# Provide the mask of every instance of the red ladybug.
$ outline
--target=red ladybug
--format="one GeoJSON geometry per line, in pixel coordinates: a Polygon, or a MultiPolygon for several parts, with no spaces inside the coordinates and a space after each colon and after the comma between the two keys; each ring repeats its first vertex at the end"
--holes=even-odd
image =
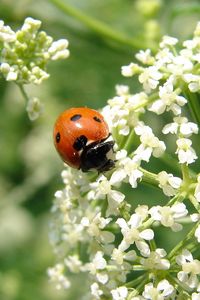
{"type": "Polygon", "coordinates": [[[103,117],[100,113],[92,109],[84,107],[80,107],[78,108],[71,108],[63,112],[58,118],[55,124],[53,136],[54,136],[54,143],[57,150],[64,162],[74,168],[80,169],[84,172],[95,169],[99,172],[110,170],[114,165],[114,160],[108,157],[113,154],[114,141],[106,141],[109,136],[109,131],[108,126],[103,117]]]}

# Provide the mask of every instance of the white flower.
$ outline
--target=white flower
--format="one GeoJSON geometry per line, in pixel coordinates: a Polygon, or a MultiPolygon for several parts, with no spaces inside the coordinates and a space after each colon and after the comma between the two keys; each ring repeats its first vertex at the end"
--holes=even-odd
{"type": "Polygon", "coordinates": [[[67,40],[63,39],[53,42],[53,38],[47,35],[45,31],[39,31],[42,22],[29,17],[26,18],[22,27],[15,33],[8,26],[4,26],[3,21],[0,21],[0,42],[4,42],[1,51],[1,63],[0,70],[7,81],[15,81],[21,84],[33,83],[34,84],[41,84],[42,81],[50,77],[47,71],[47,64],[49,60],[54,60],[66,58],[69,56],[68,44],[67,40]]]}
{"type": "Polygon", "coordinates": [[[4,42],[9,43],[14,42],[16,40],[16,36],[14,30],[13,32],[9,26],[4,26],[4,23],[1,19],[0,21],[0,42],[4,42]]]}
{"type": "Polygon", "coordinates": [[[1,63],[0,66],[0,72],[2,72],[2,73],[5,77],[7,81],[15,81],[17,79],[18,75],[18,69],[16,65],[15,66],[11,66],[7,63],[1,63]]]}
{"type": "Polygon", "coordinates": [[[128,295],[128,289],[124,286],[122,286],[114,290],[111,290],[112,298],[114,300],[124,300],[128,299],[126,298],[128,295]]]}
{"type": "Polygon", "coordinates": [[[159,81],[162,77],[163,76],[161,72],[159,72],[157,68],[155,66],[151,66],[149,67],[144,69],[140,75],[139,76],[139,82],[143,84],[143,89],[144,87],[145,92],[149,93],[149,92],[157,87],[159,83],[159,81]]]}
{"type": "Polygon", "coordinates": [[[155,206],[150,209],[149,212],[150,213],[152,218],[156,221],[160,221],[163,226],[168,227],[172,227],[170,228],[174,231],[179,231],[182,229],[182,225],[177,223],[178,219],[182,218],[186,216],[188,212],[185,205],[182,203],[178,203],[171,206],[162,206],[164,207],[159,206],[155,206]]]}
{"type": "Polygon", "coordinates": [[[75,273],[79,273],[81,269],[82,265],[82,261],[79,259],[78,255],[69,255],[68,257],[64,259],[64,262],[67,267],[68,267],[71,272],[75,273]]]}
{"type": "Polygon", "coordinates": [[[121,152],[116,153],[116,158],[118,161],[117,168],[113,173],[110,179],[110,183],[113,185],[117,185],[123,181],[128,177],[128,180],[130,184],[133,188],[136,188],[138,179],[141,179],[143,174],[138,168],[139,166],[139,164],[134,158],[132,159],[128,157],[127,156],[127,152],[124,150],[119,151],[121,152]],[[121,154],[123,153],[123,157],[121,154]]]}
{"type": "Polygon", "coordinates": [[[149,229],[141,230],[140,227],[142,224],[142,217],[137,214],[133,214],[129,220],[127,223],[123,218],[121,218],[117,219],[116,223],[120,226],[122,234],[123,234],[123,239],[120,244],[118,248],[119,250],[124,251],[130,247],[130,245],[135,244],[139,251],[145,256],[149,255],[150,251],[148,244],[143,240],[146,240],[148,241],[153,239],[154,238],[154,234],[153,230],[149,229]]]}
{"type": "Polygon", "coordinates": [[[68,49],[66,49],[68,46],[69,45],[68,40],[64,39],[60,39],[60,40],[53,42],[51,46],[48,50],[48,51],[50,55],[52,60],[64,59],[68,57],[69,55],[70,54],[68,49]]]}
{"type": "Polygon", "coordinates": [[[188,120],[186,117],[182,117],[178,116],[180,117],[175,117],[173,120],[175,121],[172,123],[168,123],[170,124],[165,125],[162,131],[165,134],[172,133],[170,134],[175,134],[179,133],[183,136],[186,137],[190,137],[193,133],[196,134],[198,133],[198,128],[197,124],[196,124],[192,122],[188,122],[188,120]]]}
{"type": "Polygon", "coordinates": [[[180,188],[182,181],[179,177],[174,177],[173,174],[167,174],[167,172],[163,171],[159,173],[158,174],[159,187],[162,188],[163,191],[166,196],[171,196],[175,195],[177,191],[176,190],[180,188]]]}
{"type": "Polygon", "coordinates": [[[173,46],[177,44],[178,43],[178,39],[173,37],[167,36],[163,36],[162,40],[160,44],[160,47],[163,48],[170,46],[173,46]]]}
{"type": "Polygon", "coordinates": [[[190,300],[200,300],[200,293],[192,293],[192,299],[190,300]]]}
{"type": "Polygon", "coordinates": [[[199,283],[198,277],[196,276],[200,275],[200,261],[196,259],[193,259],[193,257],[191,253],[188,250],[184,249],[181,255],[177,256],[176,260],[177,264],[181,266],[182,267],[182,271],[178,272],[177,276],[180,281],[187,285],[192,289],[197,287],[199,283]]]}
{"type": "Polygon", "coordinates": [[[35,66],[31,69],[31,73],[29,78],[30,82],[34,83],[32,84],[36,84],[38,85],[42,83],[42,81],[48,79],[50,75],[45,71],[40,68],[41,67],[35,66]]]}
{"type": "Polygon", "coordinates": [[[93,184],[91,184],[91,188],[95,187],[96,192],[96,196],[95,196],[97,199],[104,198],[107,196],[108,204],[107,212],[107,216],[111,215],[118,215],[119,211],[118,210],[120,203],[124,201],[125,196],[124,194],[116,190],[113,190],[111,184],[108,180],[104,175],[101,175],[97,181],[93,184]]]}
{"type": "Polygon", "coordinates": [[[103,296],[103,291],[99,288],[99,284],[95,282],[95,283],[92,284],[90,288],[91,288],[91,293],[95,298],[96,299],[100,299],[101,297],[102,294],[103,296]]]}
{"type": "Polygon", "coordinates": [[[142,295],[143,295],[145,299],[153,300],[157,299],[162,300],[166,299],[173,294],[174,290],[174,288],[168,281],[164,279],[165,280],[160,281],[156,287],[153,286],[153,283],[146,284],[145,287],[144,291],[142,295]]]}
{"type": "Polygon", "coordinates": [[[30,98],[27,104],[26,110],[28,113],[28,115],[31,121],[34,121],[35,120],[42,114],[43,110],[43,106],[38,98],[34,97],[32,98],[30,98]]]}
{"type": "Polygon", "coordinates": [[[47,270],[50,281],[55,283],[57,289],[61,289],[62,288],[67,289],[69,288],[71,284],[67,278],[65,277],[64,272],[64,266],[61,264],[56,264],[54,267],[50,268],[47,270]]]}
{"type": "Polygon", "coordinates": [[[126,77],[131,77],[136,74],[140,73],[142,69],[143,68],[139,67],[139,65],[134,63],[130,63],[130,64],[126,66],[122,66],[121,71],[122,75],[126,77]]]}
{"type": "Polygon", "coordinates": [[[175,115],[179,115],[181,113],[181,109],[180,106],[182,106],[187,103],[187,101],[183,96],[179,96],[177,92],[175,90],[174,92],[173,83],[173,79],[171,76],[165,83],[164,85],[159,87],[159,97],[161,98],[153,102],[154,103],[150,105],[149,110],[154,112],[158,114],[162,114],[165,110],[169,111],[171,110],[175,115]]]}
{"type": "Polygon", "coordinates": [[[87,265],[88,270],[92,273],[90,274],[96,274],[98,271],[103,270],[106,268],[107,264],[106,260],[103,257],[103,252],[99,251],[95,254],[95,255],[92,261],[92,262],[87,265]]]}
{"type": "MultiPolygon", "coordinates": [[[[189,90],[194,93],[198,92],[200,89],[200,77],[199,75],[195,75],[190,73],[188,74],[184,74],[183,77],[184,80],[188,85],[189,90]]],[[[197,60],[197,55],[196,58],[197,60]]]]}
{"type": "Polygon", "coordinates": [[[179,138],[176,142],[176,143],[178,147],[176,151],[176,152],[178,155],[179,162],[182,164],[186,163],[187,165],[193,163],[197,158],[195,150],[191,147],[192,143],[193,142],[189,139],[185,138],[179,138]]]}
{"type": "Polygon", "coordinates": [[[99,241],[102,243],[108,244],[113,242],[115,239],[115,237],[113,233],[105,230],[101,230],[103,229],[109,224],[112,219],[110,218],[104,219],[106,218],[101,217],[101,213],[99,213],[95,216],[91,220],[85,216],[82,218],[81,223],[83,226],[87,227],[87,232],[88,232],[90,236],[94,237],[99,241]]]}
{"type": "Polygon", "coordinates": [[[136,54],[135,57],[144,64],[150,65],[154,63],[155,59],[154,59],[152,55],[151,57],[151,51],[152,50],[148,49],[144,51],[142,50],[140,50],[139,53],[136,54]]]}
{"type": "Polygon", "coordinates": [[[190,58],[189,58],[182,53],[181,55],[177,55],[172,58],[172,63],[170,63],[166,66],[169,72],[177,79],[178,78],[182,78],[183,80],[184,74],[185,74],[192,72],[193,66],[193,64],[190,58]]]}
{"type": "Polygon", "coordinates": [[[197,239],[198,243],[200,243],[200,224],[195,231],[195,236],[197,239]]]}
{"type": "Polygon", "coordinates": [[[123,252],[122,250],[115,248],[114,247],[112,254],[111,259],[112,257],[112,260],[116,261],[117,264],[121,265],[125,262],[123,261],[126,260],[132,262],[136,259],[137,255],[136,257],[136,252],[133,250],[127,252],[123,252]]]}
{"type": "Polygon", "coordinates": [[[139,161],[140,160],[149,161],[151,155],[155,156],[156,157],[160,157],[164,152],[166,148],[164,142],[160,141],[153,133],[151,128],[140,123],[139,125],[135,127],[135,131],[137,135],[140,135],[140,139],[141,143],[134,153],[136,155],[135,159],[139,161]]]}
{"type": "Polygon", "coordinates": [[[115,88],[117,95],[120,96],[128,95],[129,93],[129,86],[125,85],[116,85],[115,88]]]}
{"type": "Polygon", "coordinates": [[[41,21],[39,20],[34,19],[30,17],[27,17],[25,20],[23,25],[21,29],[23,31],[32,32],[36,32],[41,26],[41,21]]]}
{"type": "Polygon", "coordinates": [[[148,269],[153,270],[166,270],[170,268],[170,264],[169,260],[168,260],[164,258],[166,255],[167,254],[164,249],[159,249],[159,248],[154,251],[150,252],[150,253],[147,258],[142,258],[140,261],[143,266],[148,269]]]}

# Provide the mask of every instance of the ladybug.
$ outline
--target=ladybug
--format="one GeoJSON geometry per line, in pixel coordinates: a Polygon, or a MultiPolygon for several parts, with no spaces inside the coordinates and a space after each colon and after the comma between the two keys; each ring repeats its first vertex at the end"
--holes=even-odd
{"type": "Polygon", "coordinates": [[[98,111],[85,107],[79,107],[77,108],[71,108],[62,112],[55,123],[53,135],[54,137],[54,144],[63,161],[73,168],[80,169],[84,172],[96,169],[99,173],[110,170],[114,165],[114,160],[112,159],[114,151],[113,152],[114,141],[107,141],[108,137],[110,136],[108,126],[103,117],[98,111]]]}

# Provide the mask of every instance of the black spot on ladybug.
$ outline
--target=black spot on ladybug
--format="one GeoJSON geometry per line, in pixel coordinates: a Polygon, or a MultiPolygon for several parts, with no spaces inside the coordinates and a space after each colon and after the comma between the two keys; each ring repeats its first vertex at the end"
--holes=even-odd
{"type": "Polygon", "coordinates": [[[96,116],[94,116],[93,119],[97,122],[101,123],[101,119],[96,116]]]}
{"type": "Polygon", "coordinates": [[[82,135],[78,137],[75,141],[73,145],[73,148],[78,151],[82,150],[86,145],[87,144],[87,140],[86,136],[82,135]]]}
{"type": "Polygon", "coordinates": [[[59,131],[56,135],[56,142],[59,143],[60,141],[60,135],[59,131]]]}
{"type": "Polygon", "coordinates": [[[82,117],[81,114],[77,114],[73,115],[70,119],[72,120],[70,121],[76,121],[80,119],[82,117]]]}

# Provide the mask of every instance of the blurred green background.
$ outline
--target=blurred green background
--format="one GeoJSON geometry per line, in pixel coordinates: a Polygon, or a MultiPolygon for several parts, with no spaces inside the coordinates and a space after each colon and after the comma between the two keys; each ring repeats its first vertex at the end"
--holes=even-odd
{"type": "MultiPolygon", "coordinates": [[[[52,141],[52,128],[57,115],[64,109],[71,106],[89,106],[95,108],[99,108],[105,105],[107,100],[115,95],[115,84],[129,84],[132,92],[138,91],[138,83],[132,79],[126,79],[121,76],[120,67],[134,60],[134,53],[138,50],[130,45],[117,42],[97,33],[74,17],[69,16],[47,0],[0,0],[0,18],[14,29],[21,27],[25,18],[29,16],[41,20],[45,31],[55,39],[65,38],[69,39],[70,58],[64,61],[55,62],[49,65],[50,78],[40,86],[26,86],[29,95],[37,96],[43,101],[45,108],[43,115],[33,123],[29,120],[25,111],[25,103],[15,84],[7,83],[0,77],[0,235],[0,300],[42,300],[81,299],[82,291],[75,289],[69,292],[56,291],[49,283],[46,274],[46,269],[54,264],[54,256],[48,240],[48,224],[51,218],[50,211],[54,192],[62,187],[60,175],[63,165],[55,152],[52,141]]],[[[168,0],[164,1],[104,0],[66,0],[61,2],[71,5],[82,12],[107,24],[116,31],[121,32],[130,38],[135,38],[141,45],[151,43],[157,44],[160,37],[164,34],[175,36],[182,40],[191,36],[199,17],[200,11],[200,1],[168,0]]],[[[156,190],[144,190],[139,189],[135,196],[138,200],[149,196],[149,191],[154,199],[159,195],[156,190]]],[[[157,119],[156,127],[160,126],[157,119]]]]}

